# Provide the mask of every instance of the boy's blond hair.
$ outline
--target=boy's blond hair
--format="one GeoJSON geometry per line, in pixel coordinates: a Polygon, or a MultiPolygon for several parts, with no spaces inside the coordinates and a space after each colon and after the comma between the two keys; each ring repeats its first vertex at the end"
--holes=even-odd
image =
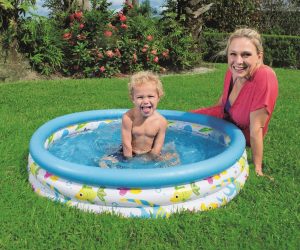
{"type": "Polygon", "coordinates": [[[132,99],[134,94],[134,89],[136,86],[140,86],[147,83],[151,83],[155,85],[156,87],[159,98],[161,98],[164,94],[163,87],[158,75],[157,75],[150,71],[143,71],[136,73],[131,76],[130,81],[128,84],[129,94],[132,99]]]}

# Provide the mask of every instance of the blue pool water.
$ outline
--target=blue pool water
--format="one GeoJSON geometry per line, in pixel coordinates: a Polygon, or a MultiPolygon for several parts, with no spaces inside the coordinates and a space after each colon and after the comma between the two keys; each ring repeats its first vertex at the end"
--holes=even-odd
{"type": "Polygon", "coordinates": [[[181,130],[175,128],[169,127],[167,131],[164,146],[162,152],[162,160],[156,161],[150,160],[146,155],[135,157],[128,161],[119,160],[118,162],[108,160],[104,157],[117,153],[121,144],[121,121],[119,120],[108,124],[104,123],[96,130],[82,132],[75,134],[66,136],[58,140],[51,144],[48,150],[54,155],[59,158],[67,161],[84,165],[99,167],[99,162],[105,163],[106,167],[115,168],[160,168],[169,167],[180,164],[188,164],[204,160],[219,154],[225,150],[226,146],[189,131],[181,130]]]}

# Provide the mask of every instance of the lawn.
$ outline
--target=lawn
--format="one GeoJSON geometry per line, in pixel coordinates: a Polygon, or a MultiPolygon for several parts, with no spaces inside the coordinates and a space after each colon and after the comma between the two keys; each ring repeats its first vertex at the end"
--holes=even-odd
{"type": "MultiPolygon", "coordinates": [[[[127,93],[127,79],[96,79],[19,82],[0,85],[0,150],[1,154],[0,163],[0,249],[300,249],[299,226],[299,172],[300,134],[299,125],[300,110],[299,103],[300,70],[275,69],[279,80],[279,98],[269,128],[269,132],[265,140],[264,156],[265,172],[275,180],[255,176],[252,163],[250,166],[250,176],[240,194],[226,206],[218,209],[200,213],[185,212],[173,215],[168,219],[129,219],[107,214],[96,214],[88,213],[56,203],[36,195],[31,188],[26,170],[29,141],[35,130],[45,122],[58,116],[79,111],[102,109],[128,108],[132,106],[127,93]]],[[[186,75],[172,75],[162,77],[166,95],[160,103],[158,108],[165,109],[187,111],[195,108],[212,104],[216,101],[222,89],[222,81],[226,66],[218,63],[213,72],[202,74],[186,75]]]]}

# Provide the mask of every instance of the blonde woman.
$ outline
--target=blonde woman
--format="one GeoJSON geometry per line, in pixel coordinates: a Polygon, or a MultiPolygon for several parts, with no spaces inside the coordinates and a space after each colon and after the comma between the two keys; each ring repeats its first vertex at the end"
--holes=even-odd
{"type": "Polygon", "coordinates": [[[257,31],[247,28],[241,28],[232,33],[228,40],[225,51],[227,56],[228,64],[228,69],[225,76],[224,83],[223,93],[216,106],[207,108],[202,108],[191,111],[195,113],[211,115],[225,119],[233,123],[241,129],[245,136],[247,145],[251,147],[253,161],[257,175],[263,176],[262,164],[263,158],[263,139],[267,132],[269,123],[273,112],[278,94],[278,80],[273,70],[268,66],[264,65],[263,60],[263,49],[261,37],[257,31]]]}

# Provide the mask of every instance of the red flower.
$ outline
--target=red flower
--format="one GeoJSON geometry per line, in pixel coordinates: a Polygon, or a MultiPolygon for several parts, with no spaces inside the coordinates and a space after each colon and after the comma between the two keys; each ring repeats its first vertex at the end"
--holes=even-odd
{"type": "Polygon", "coordinates": [[[85,26],[82,22],[79,26],[80,29],[83,29],[85,26]]]}
{"type": "Polygon", "coordinates": [[[135,52],[133,55],[133,60],[136,64],[137,60],[137,56],[135,52]]]}
{"type": "Polygon", "coordinates": [[[152,41],[153,40],[153,36],[151,35],[149,35],[145,38],[149,41],[152,41]]]}
{"type": "Polygon", "coordinates": [[[145,44],[141,51],[145,53],[147,51],[149,47],[149,45],[145,44]]]}
{"type": "Polygon", "coordinates": [[[65,33],[64,35],[63,33],[63,38],[64,40],[68,40],[72,38],[72,34],[70,33],[65,33]]]}
{"type": "Polygon", "coordinates": [[[107,37],[111,37],[112,35],[112,31],[107,30],[105,31],[104,32],[104,36],[107,37]]]}
{"type": "Polygon", "coordinates": [[[114,51],[116,52],[114,53],[117,57],[121,57],[121,54],[118,48],[117,47],[114,51]]]}
{"type": "Polygon", "coordinates": [[[125,22],[127,19],[127,17],[121,13],[119,13],[119,18],[121,22],[125,22]]]}
{"type": "Polygon", "coordinates": [[[109,50],[105,52],[106,56],[109,56],[107,57],[112,58],[114,55],[113,51],[109,50]]]}
{"type": "Polygon", "coordinates": [[[159,59],[157,56],[155,57],[154,57],[153,61],[156,63],[158,63],[159,59]]]}
{"type": "Polygon", "coordinates": [[[99,59],[103,58],[103,54],[99,52],[98,51],[97,56],[99,59]]]}
{"type": "Polygon", "coordinates": [[[128,27],[128,25],[124,24],[123,25],[122,23],[120,27],[124,29],[127,29],[128,27]]]}
{"type": "Polygon", "coordinates": [[[169,56],[169,51],[167,48],[163,53],[162,51],[162,56],[166,58],[169,56]]]}
{"type": "Polygon", "coordinates": [[[74,20],[74,14],[71,14],[69,17],[70,22],[73,22],[74,20]]]}
{"type": "Polygon", "coordinates": [[[157,54],[157,50],[153,50],[152,49],[151,54],[156,55],[157,54]]]}
{"type": "Polygon", "coordinates": [[[110,28],[114,30],[118,30],[117,29],[114,25],[113,26],[110,22],[107,26],[110,28]]]}
{"type": "Polygon", "coordinates": [[[74,13],[74,15],[75,19],[80,20],[83,16],[83,15],[82,11],[78,11],[74,13]]]}
{"type": "Polygon", "coordinates": [[[100,66],[102,67],[99,67],[100,72],[102,73],[106,70],[104,66],[100,66]]]}
{"type": "Polygon", "coordinates": [[[126,0],[125,3],[126,6],[130,9],[134,8],[133,7],[133,5],[132,4],[127,1],[129,0],[126,0]]]}

